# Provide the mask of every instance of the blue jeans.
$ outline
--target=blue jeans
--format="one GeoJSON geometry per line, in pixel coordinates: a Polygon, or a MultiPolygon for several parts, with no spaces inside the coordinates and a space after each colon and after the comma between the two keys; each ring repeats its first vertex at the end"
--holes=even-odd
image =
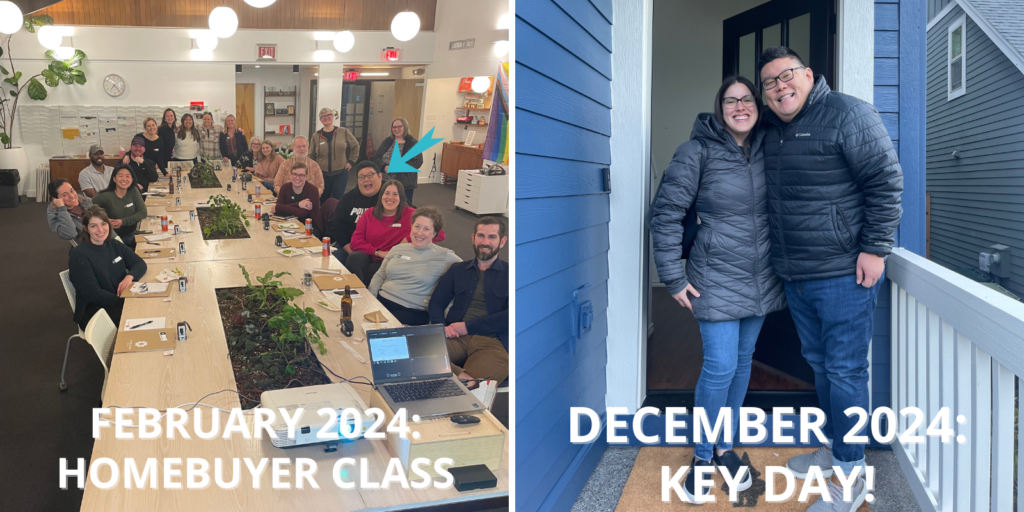
{"type": "Polygon", "coordinates": [[[405,187],[405,192],[406,196],[407,204],[414,207],[413,200],[413,195],[416,189],[414,188],[409,187],[405,187]]]}
{"type": "MultiPolygon", "coordinates": [[[[715,425],[721,408],[729,408],[732,412],[732,430],[734,439],[738,436],[739,412],[747,390],[755,344],[764,321],[765,316],[753,316],[738,320],[726,321],[699,321],[703,343],[704,361],[695,392],[695,406],[705,409],[711,425],[715,425]]],[[[695,457],[706,461],[712,459],[713,445],[702,435],[702,441],[695,446],[695,457]]],[[[714,446],[724,450],[732,449],[733,443],[724,439],[724,434],[714,446]]]]}
{"type": "Polygon", "coordinates": [[[349,170],[345,170],[336,175],[324,177],[325,183],[324,191],[320,199],[322,203],[332,197],[340,200],[344,194],[347,186],[349,174],[349,170]]]}
{"type": "Polygon", "coordinates": [[[868,370],[868,350],[873,330],[873,313],[881,283],[884,279],[884,273],[871,289],[857,284],[855,274],[833,278],[798,282],[786,281],[785,288],[791,314],[801,340],[802,354],[815,372],[815,384],[821,408],[827,420],[821,431],[832,441],[833,464],[840,467],[847,474],[864,461],[864,444],[846,444],[842,438],[854,428],[857,416],[849,417],[843,412],[849,407],[860,407],[867,411],[869,407],[868,370]]]}
{"type": "Polygon", "coordinates": [[[266,180],[261,182],[265,190],[269,191],[276,194],[274,188],[274,182],[271,180],[266,180]]]}
{"type": "Polygon", "coordinates": [[[332,253],[335,258],[343,265],[345,265],[347,261],[349,254],[341,246],[332,253]]]}

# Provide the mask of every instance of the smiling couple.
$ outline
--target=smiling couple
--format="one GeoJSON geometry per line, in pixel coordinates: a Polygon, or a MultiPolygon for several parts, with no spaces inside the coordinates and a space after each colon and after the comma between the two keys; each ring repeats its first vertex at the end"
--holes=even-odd
{"type": "MultiPolygon", "coordinates": [[[[805,478],[811,466],[819,466],[827,478],[837,466],[846,474],[864,463],[864,446],[842,442],[855,423],[842,412],[851,407],[868,408],[868,348],[872,330],[872,316],[884,270],[884,257],[890,253],[901,214],[902,174],[895,149],[876,109],[861,100],[833,91],[788,47],[770,47],[760,56],[761,87],[740,76],[725,79],[715,98],[714,113],[699,114],[689,141],[679,146],[665,174],[652,207],[650,226],[659,276],[678,303],[691,310],[701,326],[704,360],[695,393],[695,406],[706,410],[713,426],[723,406],[732,410],[732,433],[738,433],[739,409],[746,394],[755,344],[766,314],[789,307],[801,340],[801,352],[814,371],[816,391],[827,422],[822,431],[831,441],[819,450],[791,458],[786,465],[797,477],[805,478]],[[696,229],[692,248],[684,266],[684,231],[696,229]],[[683,222],[691,209],[698,221],[683,222]],[[761,107],[762,90],[768,109],[761,107]]],[[[694,490],[694,469],[701,466],[725,466],[733,475],[743,465],[729,442],[698,443],[683,488],[691,502],[705,502],[709,489],[694,490]]],[[[852,502],[842,502],[842,483],[833,475],[828,486],[831,502],[820,499],[807,510],[816,512],[856,510],[868,493],[863,478],[853,482],[852,502]]],[[[740,492],[751,486],[750,470],[739,486],[740,492]]]]}

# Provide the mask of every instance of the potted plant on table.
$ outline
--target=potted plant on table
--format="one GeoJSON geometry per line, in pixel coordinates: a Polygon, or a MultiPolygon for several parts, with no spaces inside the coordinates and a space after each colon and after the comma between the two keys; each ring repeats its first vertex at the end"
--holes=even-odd
{"type": "MultiPolygon", "coordinates": [[[[59,51],[49,50],[44,53],[51,60],[46,68],[31,76],[26,78],[21,71],[16,71],[11,52],[11,41],[16,33],[0,37],[0,76],[4,77],[0,85],[0,169],[16,169],[25,174],[28,170],[28,161],[23,147],[14,147],[14,127],[19,103],[26,95],[30,99],[38,101],[45,100],[48,94],[47,86],[53,88],[63,83],[69,85],[76,84],[81,85],[86,83],[86,76],[80,68],[86,57],[85,53],[78,49],[61,48],[59,51]],[[2,60],[4,56],[8,58],[5,66],[2,60]]],[[[24,18],[23,28],[30,33],[35,33],[38,28],[53,24],[52,18],[46,15],[24,18]]]]}

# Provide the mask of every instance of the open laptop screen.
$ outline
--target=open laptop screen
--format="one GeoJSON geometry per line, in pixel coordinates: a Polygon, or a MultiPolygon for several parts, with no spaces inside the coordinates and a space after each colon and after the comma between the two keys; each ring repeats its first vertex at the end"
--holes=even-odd
{"type": "Polygon", "coordinates": [[[366,331],[367,335],[374,382],[378,384],[383,383],[452,376],[443,328],[440,324],[431,326],[409,327],[366,331]]]}

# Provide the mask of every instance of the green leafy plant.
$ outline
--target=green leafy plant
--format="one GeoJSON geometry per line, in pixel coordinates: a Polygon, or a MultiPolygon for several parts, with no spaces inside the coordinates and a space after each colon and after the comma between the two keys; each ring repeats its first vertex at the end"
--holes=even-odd
{"type": "Polygon", "coordinates": [[[207,188],[220,187],[220,182],[215,173],[213,165],[207,162],[203,162],[193,166],[189,172],[189,176],[192,181],[193,188],[207,188]]]}
{"type": "MultiPolygon", "coordinates": [[[[298,355],[300,350],[305,354],[312,345],[317,345],[320,354],[326,354],[327,350],[320,336],[329,337],[323,320],[317,315],[312,307],[303,308],[294,304],[284,305],[282,312],[269,319],[269,325],[280,332],[273,338],[278,344],[282,353],[298,355]]],[[[286,375],[295,371],[294,366],[289,364],[285,371],[286,375]]]]}
{"type": "Polygon", "coordinates": [[[223,195],[218,195],[209,197],[209,202],[210,206],[209,210],[213,215],[213,219],[207,222],[203,229],[203,234],[208,237],[215,232],[225,236],[229,236],[246,231],[243,226],[248,226],[249,222],[245,215],[244,210],[238,205],[223,195]]]}
{"type": "Polygon", "coordinates": [[[252,282],[250,275],[243,265],[239,264],[247,284],[247,295],[252,298],[257,310],[267,309],[272,310],[281,302],[291,300],[303,294],[301,290],[289,287],[282,287],[282,282],[277,280],[284,275],[292,275],[288,272],[283,272],[275,273],[271,270],[261,277],[257,276],[256,279],[260,286],[255,286],[252,282]]]}
{"type": "MultiPolygon", "coordinates": [[[[25,79],[22,72],[15,70],[11,48],[12,35],[0,39],[0,57],[5,56],[4,44],[5,42],[9,68],[0,64],[0,74],[4,77],[0,87],[0,142],[4,148],[10,149],[13,144],[13,127],[19,101],[25,94],[32,100],[40,101],[46,99],[49,90],[43,85],[53,88],[63,83],[67,85],[82,85],[86,83],[86,76],[80,68],[86,58],[86,54],[77,48],[73,55],[67,60],[58,58],[53,50],[46,51],[45,56],[51,59],[47,67],[38,73],[25,79]]],[[[25,18],[24,27],[27,32],[34,33],[38,27],[54,24],[52,18],[48,14],[25,18]]]]}

